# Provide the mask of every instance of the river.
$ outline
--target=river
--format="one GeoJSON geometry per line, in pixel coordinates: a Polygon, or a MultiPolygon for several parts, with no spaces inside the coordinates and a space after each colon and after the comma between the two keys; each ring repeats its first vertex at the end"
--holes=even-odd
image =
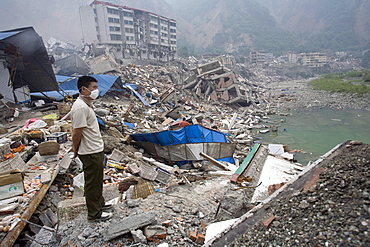
{"type": "Polygon", "coordinates": [[[289,149],[300,150],[304,151],[296,153],[295,158],[297,162],[305,165],[310,161],[314,161],[337,145],[348,140],[358,140],[370,144],[370,112],[361,110],[345,109],[347,110],[336,110],[327,108],[316,109],[301,111],[292,111],[290,116],[280,116],[276,115],[270,116],[262,122],[266,125],[275,124],[279,126],[277,132],[270,132],[263,134],[259,134],[256,136],[262,138],[262,143],[266,145],[271,143],[288,145],[289,149]]]}

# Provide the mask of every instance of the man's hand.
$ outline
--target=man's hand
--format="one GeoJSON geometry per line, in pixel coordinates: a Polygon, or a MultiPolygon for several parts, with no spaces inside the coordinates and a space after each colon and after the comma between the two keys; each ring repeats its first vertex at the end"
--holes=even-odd
{"type": "Polygon", "coordinates": [[[76,158],[78,154],[78,150],[80,143],[82,135],[82,132],[83,128],[75,128],[77,129],[73,129],[72,136],[72,147],[70,151],[74,153],[73,159],[74,158],[76,158]]]}
{"type": "Polygon", "coordinates": [[[77,157],[78,153],[72,146],[68,152],[69,153],[73,152],[73,156],[72,159],[75,159],[77,157]]]}

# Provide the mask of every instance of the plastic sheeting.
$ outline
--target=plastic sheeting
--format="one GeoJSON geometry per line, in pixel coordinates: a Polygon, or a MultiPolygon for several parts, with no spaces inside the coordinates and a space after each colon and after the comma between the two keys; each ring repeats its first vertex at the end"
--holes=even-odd
{"type": "MultiPolygon", "coordinates": [[[[71,95],[73,96],[79,94],[78,90],[77,85],[78,78],[58,75],[56,75],[56,79],[59,83],[59,81],[63,81],[59,86],[60,91],[54,91],[39,93],[31,93],[30,95],[34,97],[43,98],[49,98],[55,100],[63,100],[65,95],[71,95]]],[[[99,92],[99,96],[103,96],[106,92],[112,88],[119,89],[123,89],[121,80],[119,76],[108,75],[102,74],[92,75],[91,76],[98,80],[99,92]]]]}
{"type": "Polygon", "coordinates": [[[159,144],[163,146],[181,144],[188,143],[211,142],[227,142],[226,135],[220,132],[206,128],[200,125],[192,125],[184,127],[178,130],[164,131],[151,133],[137,134],[133,134],[131,135],[135,141],[142,142],[149,142],[159,144]]]}
{"type": "Polygon", "coordinates": [[[179,129],[179,130],[140,134],[135,134],[131,135],[136,145],[144,148],[149,153],[153,155],[158,156],[167,160],[176,162],[185,161],[193,161],[204,160],[204,158],[198,154],[202,152],[218,160],[226,161],[230,163],[234,163],[233,155],[236,144],[228,142],[225,134],[204,127],[200,125],[192,125],[179,129]]]}
{"type": "MultiPolygon", "coordinates": [[[[114,88],[119,89],[123,89],[121,80],[119,76],[110,75],[102,74],[99,74],[95,75],[90,75],[93,77],[98,80],[99,92],[99,96],[103,96],[106,92],[114,86],[114,88]]],[[[78,78],[74,78],[74,79],[69,80],[60,84],[59,83],[59,88],[64,91],[73,90],[77,90],[78,92],[77,84],[78,78]]]]}

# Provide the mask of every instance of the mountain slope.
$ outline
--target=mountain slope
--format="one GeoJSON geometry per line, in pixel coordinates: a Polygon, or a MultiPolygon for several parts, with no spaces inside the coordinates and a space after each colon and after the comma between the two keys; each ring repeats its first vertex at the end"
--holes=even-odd
{"type": "Polygon", "coordinates": [[[301,32],[309,35],[307,42],[313,43],[312,46],[317,46],[326,49],[335,49],[333,50],[348,49],[357,46],[363,46],[367,44],[370,38],[370,1],[366,0],[338,0],[334,1],[326,0],[302,0],[298,1],[292,0],[256,0],[262,5],[266,7],[277,22],[277,25],[282,28],[294,32],[301,32]]]}
{"type": "Polygon", "coordinates": [[[177,12],[178,15],[190,22],[193,33],[193,37],[186,37],[189,42],[208,51],[225,51],[241,53],[244,48],[246,52],[252,49],[263,49],[270,52],[295,51],[309,52],[316,51],[333,51],[363,48],[370,43],[370,1],[366,0],[272,0],[237,0],[233,1],[221,0],[204,0],[200,1],[192,0],[185,1],[179,0],[167,0],[177,12]]]}

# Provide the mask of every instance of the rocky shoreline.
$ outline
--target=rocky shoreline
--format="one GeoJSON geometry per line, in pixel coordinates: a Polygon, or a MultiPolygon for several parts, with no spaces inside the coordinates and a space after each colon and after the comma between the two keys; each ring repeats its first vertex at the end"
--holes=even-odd
{"type": "Polygon", "coordinates": [[[370,99],[369,95],[361,97],[357,95],[342,93],[332,92],[321,90],[314,90],[312,86],[309,83],[310,80],[291,80],[289,81],[278,81],[265,83],[266,93],[267,91],[270,95],[269,99],[271,100],[270,108],[278,112],[293,110],[300,110],[316,108],[322,108],[327,107],[340,110],[349,108],[370,111],[370,99]]]}

